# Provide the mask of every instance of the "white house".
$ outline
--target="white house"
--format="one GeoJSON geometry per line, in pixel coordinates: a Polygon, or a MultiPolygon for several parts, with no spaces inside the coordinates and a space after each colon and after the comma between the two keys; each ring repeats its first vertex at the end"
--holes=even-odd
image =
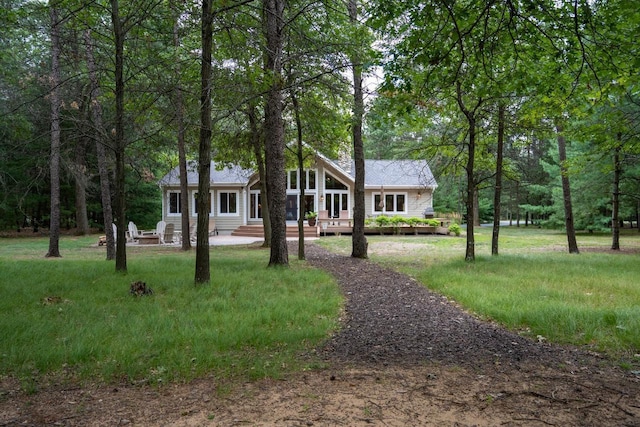
{"type": "MultiPolygon", "coordinates": [[[[433,214],[432,196],[437,184],[426,161],[420,160],[365,160],[365,212],[368,217],[384,214],[392,216],[421,217],[433,214]]],[[[355,176],[354,163],[333,161],[321,155],[317,155],[314,166],[306,171],[306,182],[304,206],[299,207],[300,179],[298,170],[287,171],[287,221],[294,224],[298,217],[312,211],[331,218],[352,218],[355,176]]],[[[210,213],[220,234],[229,234],[241,225],[262,225],[262,202],[258,172],[237,167],[217,169],[216,164],[211,162],[210,213]]],[[[162,209],[162,219],[168,223],[174,223],[177,231],[181,228],[179,167],[175,167],[159,181],[163,196],[162,209]]],[[[197,216],[196,206],[198,181],[196,162],[188,162],[189,211],[194,221],[197,216]]]]}

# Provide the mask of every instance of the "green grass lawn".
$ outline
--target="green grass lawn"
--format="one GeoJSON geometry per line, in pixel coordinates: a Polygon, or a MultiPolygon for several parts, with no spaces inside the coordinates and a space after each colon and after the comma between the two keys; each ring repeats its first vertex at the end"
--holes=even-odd
{"type": "Polygon", "coordinates": [[[276,377],[287,371],[302,368],[302,363],[317,363],[299,357],[327,337],[336,327],[342,300],[335,282],[326,274],[293,260],[291,269],[267,269],[269,251],[253,247],[217,247],[211,249],[211,285],[194,287],[195,250],[185,254],[174,248],[150,247],[128,248],[128,275],[116,273],[114,262],[105,261],[105,248],[95,246],[98,237],[88,237],[63,237],[61,243],[62,259],[45,259],[49,240],[40,238],[0,239],[0,368],[0,374],[16,375],[26,381],[49,374],[104,381],[126,381],[156,384],[169,381],[186,380],[208,374],[224,377],[258,378],[267,376],[276,377]],[[130,283],[139,280],[146,282],[154,291],[152,296],[135,297],[129,294],[130,283]]]}
{"type": "MultiPolygon", "coordinates": [[[[500,256],[491,256],[491,228],[483,227],[476,232],[476,261],[472,263],[464,262],[466,238],[443,236],[369,236],[369,255],[372,260],[412,275],[427,287],[449,297],[480,317],[493,320],[521,333],[554,342],[588,346],[595,350],[605,352],[621,360],[640,362],[640,286],[640,235],[637,230],[626,230],[621,239],[622,248],[633,249],[635,253],[612,254],[605,251],[611,247],[611,236],[602,234],[582,234],[577,237],[582,253],[578,255],[568,255],[565,235],[560,232],[531,228],[502,227],[500,237],[500,256]]],[[[321,239],[321,244],[333,250],[346,254],[350,253],[351,238],[321,239]]]]}
{"type": "MultiPolygon", "coordinates": [[[[97,237],[64,237],[60,240],[62,259],[46,259],[47,238],[0,238],[0,374],[20,377],[27,390],[45,376],[97,381],[160,384],[172,381],[184,381],[206,375],[247,378],[274,377],[318,363],[311,357],[299,357],[316,346],[338,327],[338,318],[342,302],[338,287],[328,275],[291,258],[291,269],[268,269],[269,252],[253,246],[211,248],[211,285],[193,286],[195,252],[185,253],[169,247],[128,247],[128,275],[116,273],[114,263],[105,261],[105,248],[96,246],[97,237]],[[130,282],[143,280],[155,291],[152,296],[136,297],[129,294],[130,282]]],[[[610,236],[593,234],[579,235],[580,256],[566,253],[566,239],[562,233],[530,228],[504,228],[501,233],[501,256],[490,256],[491,229],[479,228],[476,238],[476,263],[464,262],[465,237],[446,236],[369,236],[370,259],[414,276],[428,287],[451,298],[480,317],[493,320],[533,338],[539,336],[554,342],[584,345],[618,358],[622,362],[639,363],[640,341],[640,236],[635,230],[622,236],[622,247],[637,250],[631,254],[614,254],[585,249],[610,247],[610,236]]],[[[351,237],[324,237],[318,242],[334,251],[350,254],[351,237]]]]}

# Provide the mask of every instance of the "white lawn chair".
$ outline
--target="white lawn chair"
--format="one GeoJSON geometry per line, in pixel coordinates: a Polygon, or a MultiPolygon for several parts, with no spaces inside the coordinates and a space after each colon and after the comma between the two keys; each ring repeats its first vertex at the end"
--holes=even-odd
{"type": "Polygon", "coordinates": [[[167,224],[165,223],[167,222],[160,220],[157,224],[155,229],[154,234],[159,236],[159,239],[160,243],[164,243],[164,236],[167,224]]]}
{"type": "Polygon", "coordinates": [[[128,225],[128,241],[132,242],[138,240],[141,234],[138,229],[136,225],[131,220],[128,225]]]}
{"type": "Polygon", "coordinates": [[[163,232],[162,237],[160,241],[163,244],[174,243],[174,227],[175,227],[173,223],[168,223],[170,224],[167,224],[163,232]]]}

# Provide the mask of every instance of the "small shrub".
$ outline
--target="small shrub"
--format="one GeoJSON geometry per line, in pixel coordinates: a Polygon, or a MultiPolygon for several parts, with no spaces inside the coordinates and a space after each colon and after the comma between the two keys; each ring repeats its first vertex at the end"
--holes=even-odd
{"type": "Polygon", "coordinates": [[[415,227],[422,224],[423,222],[424,221],[420,218],[416,217],[405,218],[405,223],[411,227],[415,227]]]}
{"type": "Polygon", "coordinates": [[[388,216],[382,215],[375,217],[375,223],[377,227],[385,227],[390,225],[391,221],[391,220],[388,216]]]}
{"type": "Polygon", "coordinates": [[[452,223],[448,228],[448,230],[450,233],[454,233],[456,236],[460,236],[462,230],[460,225],[456,223],[452,223]]]}
{"type": "Polygon", "coordinates": [[[403,217],[398,215],[396,215],[392,217],[391,216],[390,221],[391,225],[396,228],[401,226],[406,223],[406,218],[403,217]]]}

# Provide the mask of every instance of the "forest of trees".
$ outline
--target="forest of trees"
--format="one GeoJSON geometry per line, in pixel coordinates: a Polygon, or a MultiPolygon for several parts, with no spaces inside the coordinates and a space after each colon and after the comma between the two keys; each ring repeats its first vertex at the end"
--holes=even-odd
{"type": "MultiPolygon", "coordinates": [[[[267,241],[271,248],[270,266],[288,264],[284,224],[285,170],[309,159],[298,151],[311,148],[332,156],[346,149],[355,156],[357,188],[364,185],[361,159],[427,158],[439,184],[433,200],[437,212],[458,212],[468,224],[467,260],[473,260],[473,225],[507,218],[515,224],[557,227],[568,230],[570,252],[578,252],[569,235],[575,230],[611,231],[615,250],[621,224],[637,226],[640,213],[640,11],[634,0],[434,0],[393,2],[382,0],[239,0],[163,1],[0,0],[0,67],[0,230],[49,231],[49,256],[60,256],[56,241],[64,228],[83,234],[131,221],[150,227],[159,219],[161,199],[156,180],[178,164],[186,176],[186,160],[199,160],[200,186],[208,186],[210,160],[253,167],[261,176],[268,202],[267,241]],[[370,87],[371,76],[379,76],[380,87],[370,87]]],[[[209,281],[205,214],[199,218],[195,282],[209,281]]],[[[359,231],[366,215],[356,187],[354,256],[366,257],[366,241],[359,231]]],[[[116,259],[116,270],[126,270],[125,226],[119,228],[118,248],[108,241],[107,259],[116,259]]],[[[208,201],[201,197],[199,212],[205,212],[208,201]]]]}

